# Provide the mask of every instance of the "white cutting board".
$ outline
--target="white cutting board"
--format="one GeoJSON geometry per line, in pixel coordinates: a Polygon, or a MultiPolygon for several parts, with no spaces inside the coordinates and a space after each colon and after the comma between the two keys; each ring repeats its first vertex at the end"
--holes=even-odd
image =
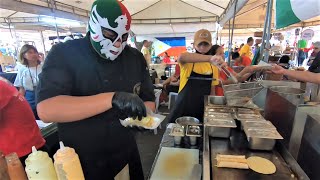
{"type": "Polygon", "coordinates": [[[195,164],[199,164],[199,150],[197,149],[190,149],[176,148],[162,147],[151,176],[150,180],[186,180],[189,178],[192,171],[193,167],[195,164]]]}

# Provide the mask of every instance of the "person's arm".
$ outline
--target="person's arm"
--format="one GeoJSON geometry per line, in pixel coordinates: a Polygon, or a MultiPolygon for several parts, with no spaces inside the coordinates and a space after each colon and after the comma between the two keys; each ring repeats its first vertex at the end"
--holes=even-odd
{"type": "Polygon", "coordinates": [[[25,96],[26,90],[25,91],[24,87],[19,87],[19,93],[23,96],[25,96]]]}
{"type": "Polygon", "coordinates": [[[209,55],[205,55],[194,53],[190,53],[186,52],[184,53],[183,53],[179,56],[178,61],[181,64],[189,63],[206,62],[210,62],[210,63],[219,65],[226,66],[226,62],[219,56],[214,55],[214,56],[209,55]]]}
{"type": "Polygon", "coordinates": [[[42,120],[45,122],[69,122],[82,120],[104,112],[112,108],[112,98],[115,93],[103,93],[98,95],[78,97],[73,96],[61,95],[47,99],[38,103],[37,107],[37,111],[40,118],[42,120]]]}
{"type": "Polygon", "coordinates": [[[169,85],[171,81],[171,77],[167,78],[162,84],[164,86],[168,85],[168,83],[169,85]]]}
{"type": "Polygon", "coordinates": [[[179,86],[180,82],[179,78],[177,81],[172,81],[171,80],[170,85],[175,86],[179,86]]]}
{"type": "Polygon", "coordinates": [[[25,96],[25,90],[22,84],[23,79],[22,74],[22,69],[24,68],[20,68],[20,69],[17,74],[16,78],[14,82],[14,86],[18,88],[19,92],[22,96],[25,96]]]}
{"type": "Polygon", "coordinates": [[[296,79],[300,81],[313,83],[320,84],[320,74],[318,73],[314,73],[307,71],[299,71],[287,70],[277,65],[274,65],[272,70],[271,71],[276,74],[280,74],[288,76],[291,78],[296,79]]]}
{"type": "Polygon", "coordinates": [[[210,96],[211,95],[215,95],[215,86],[211,86],[210,96]]]}
{"type": "Polygon", "coordinates": [[[72,96],[73,74],[72,75],[73,65],[67,64],[73,61],[66,61],[63,55],[63,51],[59,49],[62,46],[56,45],[52,49],[48,55],[42,72],[39,76],[39,83],[37,89],[37,109],[40,119],[46,122],[65,122],[80,121],[92,116],[97,115],[112,108],[116,109],[119,113],[119,117],[124,118],[129,117],[139,117],[139,119],[146,115],[145,105],[144,105],[142,100],[136,95],[130,93],[120,92],[116,92],[104,93],[91,96],[72,96]]]}

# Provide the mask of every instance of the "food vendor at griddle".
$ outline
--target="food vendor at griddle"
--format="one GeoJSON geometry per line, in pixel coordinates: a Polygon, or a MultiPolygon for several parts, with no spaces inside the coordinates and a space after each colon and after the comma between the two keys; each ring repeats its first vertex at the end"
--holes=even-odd
{"type": "Polygon", "coordinates": [[[37,108],[40,118],[45,122],[58,122],[59,138],[68,146],[73,147],[79,156],[86,180],[113,179],[120,175],[139,180],[144,179],[139,154],[134,136],[124,127],[120,123],[119,119],[130,117],[141,119],[146,113],[146,106],[154,111],[154,91],[145,59],[139,50],[130,47],[126,43],[130,29],[131,17],[125,6],[117,0],[96,0],[92,6],[89,23],[89,31],[84,39],[73,40],[53,46],[47,57],[40,77],[40,81],[37,92],[38,101],[37,108]],[[133,89],[140,84],[140,95],[133,94],[133,89]]]}
{"type": "Polygon", "coordinates": [[[189,116],[194,117],[202,121],[204,110],[204,96],[207,95],[214,94],[214,87],[219,84],[219,76],[218,78],[219,71],[217,67],[212,64],[218,64],[227,65],[220,56],[214,56],[210,55],[210,50],[212,46],[212,39],[211,34],[208,30],[202,29],[195,33],[194,38],[194,43],[193,45],[197,53],[185,53],[181,54],[178,60],[180,67],[180,82],[179,93],[174,107],[169,116],[169,122],[175,122],[176,119],[183,116],[189,116]],[[202,56],[198,57],[200,53],[202,56]]]}

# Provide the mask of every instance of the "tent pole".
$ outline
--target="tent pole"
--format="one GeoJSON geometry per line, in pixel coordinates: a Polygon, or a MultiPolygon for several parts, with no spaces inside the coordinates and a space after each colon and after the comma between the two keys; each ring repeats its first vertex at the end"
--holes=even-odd
{"type": "Polygon", "coordinates": [[[12,27],[10,26],[12,25],[11,21],[12,20],[8,18],[7,21],[8,19],[8,24],[10,33],[13,40],[14,38],[16,45],[14,46],[16,58],[18,55],[18,49],[19,43],[17,37],[16,31],[15,30],[13,26],[13,30],[12,27]],[[12,30],[14,31],[14,35],[13,36],[12,30]]]}
{"type": "Polygon", "coordinates": [[[228,31],[229,29],[228,40],[228,52],[229,50],[228,57],[228,63],[229,67],[231,62],[230,61],[231,52],[232,50],[232,46],[230,41],[231,37],[230,38],[231,32],[230,31],[231,27],[230,20],[229,21],[229,26],[228,31]]]}
{"type": "Polygon", "coordinates": [[[221,43],[222,39],[221,41],[222,37],[222,29],[220,32],[220,45],[222,45],[221,43]]]}
{"type": "Polygon", "coordinates": [[[60,41],[59,32],[58,27],[56,21],[56,17],[54,17],[55,21],[55,26],[57,37],[59,43],[60,41]]]}
{"type": "Polygon", "coordinates": [[[268,62],[269,56],[270,55],[269,52],[271,48],[270,41],[271,32],[272,12],[273,0],[269,0],[270,2],[270,7],[268,7],[268,25],[266,31],[267,32],[266,37],[266,42],[265,47],[267,47],[267,51],[265,51],[264,55],[264,59],[262,59],[266,62],[268,62]]]}
{"type": "Polygon", "coordinates": [[[260,49],[260,55],[258,59],[259,62],[260,60],[263,56],[264,49],[265,49],[266,33],[268,23],[269,13],[269,9],[271,1],[272,0],[268,0],[266,12],[264,27],[262,39],[262,43],[260,49]]]}
{"type": "MultiPolygon", "coordinates": [[[[234,30],[234,26],[236,15],[236,11],[238,0],[235,0],[234,12],[233,17],[233,21],[231,35],[231,45],[233,42],[233,36],[234,30]]],[[[231,56],[229,56],[229,66],[231,62],[231,56]]]]}
{"type": "Polygon", "coordinates": [[[44,52],[45,57],[47,55],[46,52],[44,39],[43,32],[41,29],[40,33],[42,44],[44,52]]]}

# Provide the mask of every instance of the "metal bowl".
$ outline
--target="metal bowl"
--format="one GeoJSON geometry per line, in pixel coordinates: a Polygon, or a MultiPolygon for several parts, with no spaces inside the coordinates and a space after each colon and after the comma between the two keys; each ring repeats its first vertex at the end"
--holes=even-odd
{"type": "Polygon", "coordinates": [[[175,121],[176,123],[182,126],[186,127],[188,125],[196,125],[200,123],[200,121],[196,118],[188,116],[184,116],[184,117],[177,118],[175,121]]]}

